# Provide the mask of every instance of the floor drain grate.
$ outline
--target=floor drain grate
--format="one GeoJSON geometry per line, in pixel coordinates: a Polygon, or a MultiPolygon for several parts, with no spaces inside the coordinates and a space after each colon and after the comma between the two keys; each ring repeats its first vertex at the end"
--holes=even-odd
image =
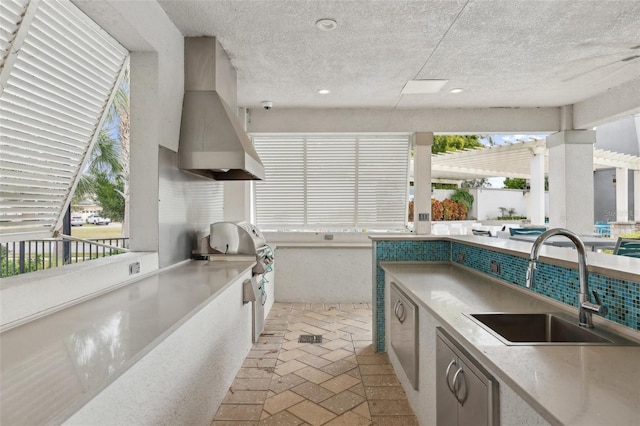
{"type": "Polygon", "coordinates": [[[311,344],[318,343],[322,343],[322,335],[300,335],[299,338],[298,342],[301,343],[313,343],[311,344]]]}

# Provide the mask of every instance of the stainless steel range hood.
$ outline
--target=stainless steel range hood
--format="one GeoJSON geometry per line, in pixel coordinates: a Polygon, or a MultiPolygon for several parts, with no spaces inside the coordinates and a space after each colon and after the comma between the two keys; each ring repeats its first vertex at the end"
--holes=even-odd
{"type": "Polygon", "coordinates": [[[234,99],[236,95],[235,73],[226,54],[215,38],[209,37],[185,38],[185,92],[183,104],[179,149],[179,168],[206,177],[217,180],[264,180],[264,168],[250,140],[233,109],[221,96],[221,92],[234,99]]]}

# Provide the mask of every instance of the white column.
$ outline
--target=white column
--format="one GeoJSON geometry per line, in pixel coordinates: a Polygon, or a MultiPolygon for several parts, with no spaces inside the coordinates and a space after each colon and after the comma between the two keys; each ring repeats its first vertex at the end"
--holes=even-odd
{"type": "Polygon", "coordinates": [[[616,168],[616,185],[615,189],[616,193],[616,222],[628,222],[629,218],[628,203],[628,168],[616,168]]]}
{"type": "Polygon", "coordinates": [[[640,170],[634,170],[634,221],[640,224],[640,170]]]}
{"type": "Polygon", "coordinates": [[[159,251],[159,218],[158,141],[162,139],[161,129],[162,125],[162,103],[159,96],[159,66],[158,55],[154,53],[134,52],[130,56],[131,88],[131,97],[130,106],[131,112],[130,137],[131,141],[130,152],[130,198],[135,201],[130,204],[130,250],[135,251],[155,252],[159,251]]]}
{"type": "Polygon", "coordinates": [[[419,234],[431,234],[431,149],[433,142],[433,133],[429,132],[414,133],[414,233],[419,234]]]}
{"type": "Polygon", "coordinates": [[[579,234],[589,234],[593,233],[594,216],[593,144],[595,143],[595,131],[589,130],[566,130],[548,136],[546,140],[549,151],[549,214],[551,227],[567,228],[579,234]]]}
{"type": "Polygon", "coordinates": [[[545,169],[545,156],[546,148],[543,146],[539,146],[532,149],[532,155],[530,163],[530,189],[528,207],[528,217],[531,221],[532,225],[545,225],[545,191],[544,187],[545,169]]]}

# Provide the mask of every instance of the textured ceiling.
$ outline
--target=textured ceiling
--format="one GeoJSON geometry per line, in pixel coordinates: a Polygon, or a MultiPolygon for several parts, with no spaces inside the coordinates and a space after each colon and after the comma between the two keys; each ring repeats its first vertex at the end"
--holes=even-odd
{"type": "Polygon", "coordinates": [[[604,92],[629,80],[640,78],[640,1],[636,0],[444,0],[412,1],[388,0],[264,0],[160,1],[160,5],[185,36],[217,36],[238,72],[238,102],[240,106],[257,107],[263,99],[273,101],[275,107],[358,107],[377,108],[539,107],[568,105],[604,92]],[[402,88],[410,79],[448,79],[449,83],[437,94],[401,95],[402,88]],[[335,18],[339,27],[333,31],[325,33],[314,26],[320,18],[335,18]],[[319,88],[331,89],[331,94],[323,96],[316,93],[319,88]],[[449,90],[455,87],[465,88],[463,93],[452,95],[449,90]],[[621,62],[636,54],[639,58],[621,62]]]}

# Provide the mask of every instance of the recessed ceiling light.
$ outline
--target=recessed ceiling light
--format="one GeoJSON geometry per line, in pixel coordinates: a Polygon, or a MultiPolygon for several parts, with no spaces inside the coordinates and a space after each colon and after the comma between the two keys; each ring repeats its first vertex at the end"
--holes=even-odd
{"type": "Polygon", "coordinates": [[[437,93],[447,84],[448,80],[438,80],[433,79],[429,80],[412,80],[408,81],[402,90],[401,94],[422,94],[437,93]]]}
{"type": "Polygon", "coordinates": [[[462,93],[464,90],[461,88],[454,88],[450,90],[450,93],[455,94],[462,93]]]}
{"type": "Polygon", "coordinates": [[[316,22],[316,27],[324,31],[329,31],[333,30],[337,27],[337,23],[334,19],[324,18],[326,19],[321,19],[316,22]]]}
{"type": "Polygon", "coordinates": [[[317,90],[317,93],[322,95],[326,95],[330,93],[330,90],[328,89],[321,89],[317,90]]]}

